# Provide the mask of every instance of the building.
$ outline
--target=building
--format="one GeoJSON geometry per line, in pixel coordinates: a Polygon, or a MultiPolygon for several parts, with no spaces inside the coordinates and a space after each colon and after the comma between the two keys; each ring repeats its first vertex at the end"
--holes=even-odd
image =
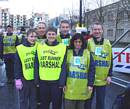
{"type": "Polygon", "coordinates": [[[4,9],[0,8],[0,25],[4,28],[6,28],[7,25],[9,25],[9,9],[7,8],[4,9]]]}
{"type": "Polygon", "coordinates": [[[27,21],[27,16],[25,15],[10,15],[10,25],[11,25],[16,29],[20,28],[22,26],[27,27],[28,26],[27,21]]]}
{"type": "MultiPolygon", "coordinates": [[[[123,33],[129,29],[130,29],[130,10],[128,8],[124,7],[124,6],[121,1],[119,2],[118,2],[102,7],[99,8],[91,11],[86,12],[85,14],[86,22],[86,26],[90,29],[91,29],[91,25],[96,22],[99,22],[103,24],[104,30],[104,37],[108,39],[113,42],[119,38],[123,33]]],[[[130,33],[129,33],[119,42],[124,43],[128,43],[129,41],[130,33]]]]}
{"type": "Polygon", "coordinates": [[[49,15],[43,12],[44,13],[35,13],[32,15],[33,25],[35,28],[39,22],[45,22],[47,26],[49,23],[49,15]]]}

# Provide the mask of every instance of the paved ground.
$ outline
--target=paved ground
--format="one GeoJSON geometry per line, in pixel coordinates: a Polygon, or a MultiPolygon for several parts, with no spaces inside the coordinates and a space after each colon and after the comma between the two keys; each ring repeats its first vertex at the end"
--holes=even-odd
{"type": "MultiPolygon", "coordinates": [[[[18,92],[16,91],[14,86],[12,85],[8,85],[4,87],[0,87],[0,109],[18,109],[18,92]]],[[[124,88],[116,85],[114,84],[111,85],[107,87],[107,92],[105,104],[105,109],[111,109],[112,105],[113,102],[116,96],[120,93],[124,91],[124,88]]],[[[95,103],[93,103],[93,109],[95,109],[94,106],[95,108],[95,103]]]]}

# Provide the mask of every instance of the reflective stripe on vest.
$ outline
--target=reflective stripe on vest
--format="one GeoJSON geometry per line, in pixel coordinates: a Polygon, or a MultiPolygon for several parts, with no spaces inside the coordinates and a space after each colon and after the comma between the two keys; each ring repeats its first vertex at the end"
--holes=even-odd
{"type": "Polygon", "coordinates": [[[103,45],[96,45],[94,42],[93,38],[92,38],[88,40],[88,51],[89,49],[92,54],[95,62],[96,70],[95,79],[95,83],[93,83],[97,86],[102,86],[107,84],[106,79],[108,75],[111,64],[112,54],[111,44],[110,44],[109,40],[105,39],[104,38],[104,42],[103,45]],[[102,49],[100,55],[96,55],[96,47],[98,47],[102,49]]]}
{"type": "Polygon", "coordinates": [[[85,100],[89,98],[90,98],[91,94],[88,90],[87,88],[88,80],[88,73],[90,62],[90,54],[88,50],[86,49],[85,51],[84,49],[83,56],[80,57],[80,65],[75,65],[74,62],[73,50],[68,50],[67,55],[67,80],[66,87],[67,87],[65,91],[65,98],[71,100],[85,100]]]}
{"type": "Polygon", "coordinates": [[[62,45],[64,44],[59,44],[55,46],[49,46],[46,44],[39,44],[37,48],[38,57],[39,63],[39,71],[40,79],[43,80],[58,80],[60,76],[61,70],[62,65],[66,50],[66,46],[62,45]]]}
{"type": "Polygon", "coordinates": [[[20,58],[22,65],[23,75],[26,80],[33,80],[34,78],[34,61],[36,50],[36,43],[35,46],[31,47],[27,47],[21,44],[22,45],[19,45],[16,47],[18,52],[18,54],[20,58]]]}
{"type": "Polygon", "coordinates": [[[15,53],[16,53],[16,49],[15,45],[16,41],[16,35],[11,35],[13,36],[2,36],[4,37],[3,40],[4,47],[3,50],[4,48],[3,52],[4,54],[15,53]]]}

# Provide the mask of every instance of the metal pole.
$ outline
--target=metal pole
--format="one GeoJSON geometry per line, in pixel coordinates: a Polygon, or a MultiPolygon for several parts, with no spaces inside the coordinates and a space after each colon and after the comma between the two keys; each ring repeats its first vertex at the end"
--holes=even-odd
{"type": "Polygon", "coordinates": [[[79,19],[79,26],[82,27],[82,0],[80,0],[80,7],[79,16],[80,14],[79,19]]]}

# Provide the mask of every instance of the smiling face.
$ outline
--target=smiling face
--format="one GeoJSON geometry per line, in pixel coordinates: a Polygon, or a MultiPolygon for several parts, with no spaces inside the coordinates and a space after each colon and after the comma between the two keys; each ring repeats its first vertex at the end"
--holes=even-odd
{"type": "Polygon", "coordinates": [[[48,31],[46,35],[47,37],[48,42],[51,43],[55,41],[56,39],[56,33],[53,31],[48,31]]]}
{"type": "Polygon", "coordinates": [[[37,28],[37,32],[39,36],[44,36],[46,31],[46,25],[43,23],[39,23],[37,28]]]}
{"type": "Polygon", "coordinates": [[[74,48],[77,49],[81,49],[83,43],[82,43],[81,39],[76,39],[78,40],[74,40],[74,48]]]}
{"type": "Polygon", "coordinates": [[[37,36],[35,35],[38,35],[34,32],[30,33],[27,37],[27,41],[31,44],[33,44],[31,45],[35,44],[37,36]]]}
{"type": "Polygon", "coordinates": [[[70,27],[69,23],[61,23],[60,27],[60,31],[63,35],[67,35],[69,33],[70,27]]]}
{"type": "Polygon", "coordinates": [[[98,39],[102,37],[103,33],[103,29],[102,25],[98,24],[94,24],[92,28],[92,33],[94,37],[98,39]]]}

